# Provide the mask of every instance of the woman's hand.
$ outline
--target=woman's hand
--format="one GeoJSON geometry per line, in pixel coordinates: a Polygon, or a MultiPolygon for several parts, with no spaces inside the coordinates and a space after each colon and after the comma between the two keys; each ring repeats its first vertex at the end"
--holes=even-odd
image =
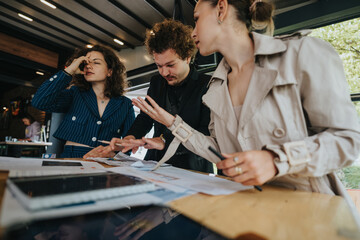
{"type": "Polygon", "coordinates": [[[90,158],[100,157],[103,158],[111,158],[115,156],[115,152],[108,146],[105,147],[101,145],[97,147],[90,151],[82,157],[85,158],[83,159],[90,158]]]}
{"type": "Polygon", "coordinates": [[[266,150],[256,151],[251,151],[241,152],[230,154],[221,154],[227,159],[220,161],[222,162],[217,163],[217,168],[222,169],[224,174],[230,177],[235,181],[243,184],[244,185],[261,185],[274,177],[278,172],[274,162],[275,155],[271,152],[266,150]]]}
{"type": "Polygon", "coordinates": [[[140,97],[132,99],[132,103],[142,111],[144,112],[156,121],[166,126],[166,127],[170,127],[173,123],[175,119],[175,117],[166,111],[157,104],[150,96],[146,96],[146,99],[150,102],[150,106],[145,100],[140,97]]]}
{"type": "Polygon", "coordinates": [[[80,65],[85,62],[87,63],[91,62],[90,61],[89,57],[83,56],[80,57],[75,59],[74,59],[70,65],[64,70],[71,75],[78,74],[84,74],[84,71],[79,68],[80,65]]]}

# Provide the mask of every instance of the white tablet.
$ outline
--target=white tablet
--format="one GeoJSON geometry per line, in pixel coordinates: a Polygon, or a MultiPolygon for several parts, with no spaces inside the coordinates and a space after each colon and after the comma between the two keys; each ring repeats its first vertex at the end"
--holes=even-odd
{"type": "Polygon", "coordinates": [[[155,190],[155,185],[148,181],[136,177],[110,172],[97,173],[87,174],[79,174],[52,176],[28,177],[12,177],[7,180],[7,185],[16,198],[29,210],[36,210],[80,204],[88,203],[103,199],[113,198],[125,195],[140,193],[155,190]]]}

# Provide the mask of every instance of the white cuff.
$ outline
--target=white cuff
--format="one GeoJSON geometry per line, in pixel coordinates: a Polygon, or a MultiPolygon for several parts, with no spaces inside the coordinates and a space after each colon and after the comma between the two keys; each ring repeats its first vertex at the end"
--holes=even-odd
{"type": "Polygon", "coordinates": [[[279,171],[276,177],[282,176],[283,175],[292,173],[296,173],[302,170],[311,159],[311,156],[306,145],[305,141],[297,141],[295,142],[291,142],[285,143],[281,146],[282,145],[267,145],[263,148],[271,151],[278,155],[278,157],[274,159],[274,162],[279,171]]]}
{"type": "Polygon", "coordinates": [[[184,143],[191,137],[193,133],[193,129],[187,124],[183,121],[179,115],[176,115],[174,123],[168,128],[177,139],[184,143]]]}

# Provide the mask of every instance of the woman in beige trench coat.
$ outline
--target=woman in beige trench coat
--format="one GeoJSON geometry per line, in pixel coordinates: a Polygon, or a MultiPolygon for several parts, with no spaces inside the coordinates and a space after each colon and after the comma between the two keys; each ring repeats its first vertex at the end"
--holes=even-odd
{"type": "Polygon", "coordinates": [[[150,104],[141,99],[133,100],[133,104],[137,106],[151,117],[167,126],[176,137],[173,143],[179,142],[195,153],[217,164],[224,174],[245,185],[260,185],[266,183],[301,190],[346,196],[345,190],[333,172],[351,164],[357,159],[360,151],[360,128],[357,114],[351,102],[341,60],[338,55],[330,45],[318,39],[305,36],[306,32],[299,32],[292,35],[275,38],[254,33],[249,33],[251,18],[261,17],[261,12],[271,9],[269,4],[256,0],[200,0],[195,7],[194,14],[196,25],[193,36],[201,55],[208,55],[214,52],[220,52],[224,57],[212,77],[207,94],[203,95],[203,102],[211,109],[211,121],[209,125],[211,136],[205,136],[192,129],[178,116],[172,116],[157,105],[151,98],[146,97],[150,104]],[[221,161],[207,149],[210,145],[221,152],[226,159],[221,161]]]}

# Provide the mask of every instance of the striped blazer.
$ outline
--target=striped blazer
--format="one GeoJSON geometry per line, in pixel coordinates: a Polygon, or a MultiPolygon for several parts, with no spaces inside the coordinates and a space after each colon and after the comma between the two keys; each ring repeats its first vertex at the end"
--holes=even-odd
{"type": "Polygon", "coordinates": [[[93,90],[85,91],[80,90],[78,87],[74,86],[68,89],[67,88],[72,78],[63,71],[60,71],[42,84],[37,91],[32,101],[34,107],[47,112],[57,112],[66,113],[63,121],[53,135],[57,139],[67,140],[95,147],[99,145],[98,140],[110,140],[114,137],[124,137],[132,124],[135,118],[134,111],[132,105],[131,100],[123,96],[111,98],[101,118],[99,114],[96,96],[93,90]]]}

